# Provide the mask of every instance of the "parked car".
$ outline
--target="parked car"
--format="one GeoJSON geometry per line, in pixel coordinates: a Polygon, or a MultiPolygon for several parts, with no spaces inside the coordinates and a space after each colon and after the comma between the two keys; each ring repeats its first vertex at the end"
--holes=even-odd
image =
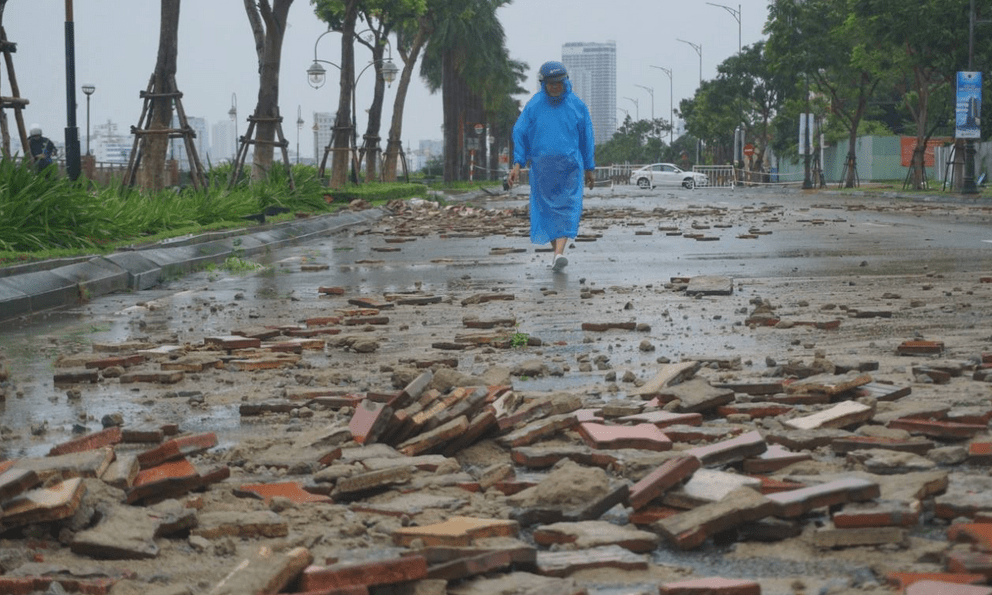
{"type": "Polygon", "coordinates": [[[652,188],[656,186],[676,186],[680,185],[688,189],[692,189],[700,185],[708,185],[708,179],[706,175],[700,173],[685,171],[670,163],[655,163],[633,171],[630,178],[632,182],[645,189],[652,188]]]}

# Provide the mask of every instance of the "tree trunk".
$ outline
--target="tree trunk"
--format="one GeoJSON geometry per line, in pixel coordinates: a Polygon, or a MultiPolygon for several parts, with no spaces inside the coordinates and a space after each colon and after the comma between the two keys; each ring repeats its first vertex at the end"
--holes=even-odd
{"type": "Polygon", "coordinates": [[[394,101],[392,119],[387,142],[384,165],[384,179],[388,182],[395,182],[397,178],[398,157],[402,144],[401,136],[405,101],[414,67],[427,38],[429,23],[429,18],[423,17],[420,22],[417,33],[410,47],[408,55],[401,54],[404,64],[394,101]]]}
{"type": "Polygon", "coordinates": [[[444,143],[444,166],[443,179],[445,183],[451,183],[459,178],[459,167],[462,144],[462,128],[459,116],[459,105],[456,98],[455,81],[457,76],[454,66],[454,57],[450,50],[445,52],[442,58],[442,92],[444,143]]]}
{"type": "MultiPolygon", "coordinates": [[[[177,67],[179,13],[180,9],[180,0],[162,0],[159,48],[153,78],[153,90],[156,95],[174,93],[176,89],[174,84],[177,67]]],[[[142,188],[156,192],[166,187],[166,171],[165,162],[170,140],[168,134],[146,134],[141,139],[142,166],[139,175],[139,184],[142,188]]],[[[151,103],[149,129],[158,130],[171,128],[173,109],[173,97],[153,97],[151,103]]]]}
{"type": "MultiPolygon", "coordinates": [[[[385,47],[377,43],[372,46],[374,65],[370,67],[373,71],[375,78],[374,97],[368,113],[367,129],[363,140],[365,167],[366,172],[365,181],[373,181],[377,179],[376,173],[378,168],[379,133],[381,126],[381,119],[385,88],[385,82],[381,75],[382,61],[385,47]]],[[[387,30],[384,35],[389,35],[387,30]]]]}
{"type": "Polygon", "coordinates": [[[349,167],[351,163],[351,151],[354,129],[351,117],[351,108],[354,80],[354,37],[358,11],[358,0],[346,0],[342,26],[339,104],[336,115],[333,134],[333,151],[331,187],[342,188],[346,184],[349,167]]]}
{"type": "Polygon", "coordinates": [[[289,10],[293,0],[274,0],[274,4],[270,5],[269,0],[244,0],[245,7],[252,29],[256,45],[259,67],[259,88],[256,107],[253,115],[259,119],[255,126],[255,140],[259,141],[254,148],[251,179],[257,181],[266,177],[273,164],[277,124],[275,120],[279,115],[279,75],[281,60],[281,52],[289,10]]]}

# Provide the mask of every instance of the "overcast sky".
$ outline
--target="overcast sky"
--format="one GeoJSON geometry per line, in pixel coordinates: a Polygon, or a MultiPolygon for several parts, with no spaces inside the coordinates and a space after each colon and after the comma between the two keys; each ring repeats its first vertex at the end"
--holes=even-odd
{"type": "MultiPolygon", "coordinates": [[[[670,103],[669,79],[657,66],[673,69],[674,104],[693,95],[699,79],[700,59],[694,48],[676,39],[680,38],[702,47],[702,78],[713,79],[718,64],[738,51],[738,22],[730,11],[701,0],[517,0],[499,10],[511,56],[529,64],[527,88],[536,89],[536,71],[545,60],[561,60],[561,46],[568,42],[617,42],[617,106],[643,118],[651,117],[651,96],[637,85],[654,88],[654,116],[668,118],[670,103]]],[[[112,119],[124,133],[139,121],[142,105],[139,93],[146,89],[157,55],[160,4],[157,0],[74,0],[77,124],[83,152],[86,144],[86,97],[78,88],[86,82],[97,86],[91,100],[91,129],[112,119]]],[[[227,118],[236,95],[239,131],[243,133],[257,97],[257,58],[242,0],[186,0],[181,10],[177,80],[187,115],[205,117],[209,125],[227,118]]],[[[67,122],[65,20],[64,2],[53,0],[8,0],[2,21],[8,38],[19,47],[13,58],[20,95],[31,101],[25,113],[26,124],[40,123],[47,135],[61,142],[67,122]]],[[[334,79],[317,91],[308,85],[305,71],[314,58],[314,42],[327,28],[314,15],[309,0],[296,0],[291,7],[282,57],[280,100],[286,137],[295,148],[298,109],[306,122],[299,139],[301,155],[312,155],[312,112],[336,110],[338,87],[334,79]]],[[[431,94],[416,76],[407,97],[403,133],[404,145],[416,148],[420,139],[442,139],[441,96],[431,94]]],[[[743,46],[762,40],[769,0],[740,0],[719,3],[741,12],[743,46]]],[[[364,110],[372,96],[371,68],[358,82],[359,130],[365,127],[364,110]]],[[[322,38],[316,50],[320,59],[338,62],[341,37],[332,33],[322,38]]],[[[382,138],[386,138],[396,83],[387,92],[382,138]]],[[[367,65],[370,55],[364,47],[356,47],[356,71],[367,65]]],[[[5,66],[1,68],[0,95],[11,95],[5,66]]]]}

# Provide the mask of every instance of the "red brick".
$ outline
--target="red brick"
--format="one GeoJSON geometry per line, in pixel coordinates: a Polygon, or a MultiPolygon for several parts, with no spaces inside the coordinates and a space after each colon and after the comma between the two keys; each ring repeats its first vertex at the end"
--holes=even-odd
{"type": "Polygon", "coordinates": [[[230,336],[217,336],[204,338],[204,345],[210,347],[227,350],[251,348],[258,348],[261,344],[261,339],[257,338],[244,337],[234,335],[230,336]]]}
{"type": "Polygon", "coordinates": [[[659,588],[659,595],[761,595],[760,584],[755,581],[739,579],[705,578],[661,584],[659,588]]]}
{"type": "Polygon", "coordinates": [[[944,352],[944,343],[940,341],[911,340],[902,342],[897,348],[897,354],[902,355],[925,354],[939,354],[944,352]]]}
{"type": "Polygon", "coordinates": [[[31,595],[36,592],[44,592],[48,590],[52,583],[58,583],[67,593],[79,593],[83,595],[108,595],[117,580],[108,578],[92,579],[62,578],[58,577],[42,576],[18,577],[6,577],[0,576],[0,593],[7,595],[31,595]]]}
{"type": "Polygon", "coordinates": [[[14,469],[0,472],[0,502],[3,502],[28,490],[33,488],[43,481],[34,470],[14,469]]]}
{"type": "Polygon", "coordinates": [[[761,454],[767,449],[767,445],[759,432],[752,431],[732,439],[705,446],[694,448],[684,452],[700,459],[704,465],[710,465],[725,464],[740,461],[761,454]]]}
{"type": "Polygon", "coordinates": [[[304,592],[295,592],[288,595],[369,595],[369,589],[363,585],[357,585],[355,586],[338,588],[320,589],[304,592]]]}
{"type": "Polygon", "coordinates": [[[790,465],[799,462],[810,460],[813,456],[807,452],[792,452],[779,445],[772,445],[763,453],[753,458],[745,459],[743,463],[743,469],[745,473],[754,474],[761,474],[772,473],[790,465]]]}
{"type": "Polygon", "coordinates": [[[634,512],[628,516],[630,523],[640,526],[650,525],[657,521],[682,513],[685,510],[661,505],[651,505],[634,512]]]}
{"type": "Polygon", "coordinates": [[[836,454],[845,454],[855,450],[878,449],[891,450],[901,452],[908,452],[922,456],[934,447],[934,442],[921,438],[902,439],[870,436],[851,436],[838,438],[831,442],[830,446],[836,454]]]}
{"type": "Polygon", "coordinates": [[[902,591],[907,587],[919,581],[936,581],[948,583],[965,584],[981,584],[986,578],[980,574],[938,573],[891,572],[886,575],[886,580],[898,590],[902,591]]]}
{"type": "Polygon", "coordinates": [[[787,518],[793,518],[817,508],[853,501],[863,501],[878,498],[880,494],[879,484],[866,480],[852,477],[837,480],[814,486],[790,491],[771,494],[767,497],[775,503],[778,508],[776,516],[787,518]]]}
{"type": "Polygon", "coordinates": [[[975,550],[987,553],[992,553],[992,524],[980,523],[961,523],[953,525],[948,529],[947,534],[948,540],[956,542],[972,543],[975,550]]]}
{"type": "Polygon", "coordinates": [[[605,568],[611,568],[623,570],[646,570],[648,566],[647,556],[635,553],[615,545],[568,551],[544,552],[537,552],[537,573],[544,576],[566,577],[581,570],[605,568]]]}
{"type": "Polygon", "coordinates": [[[304,570],[299,582],[299,588],[306,591],[357,586],[374,586],[401,583],[427,578],[427,563],[425,558],[419,554],[392,559],[350,563],[340,563],[325,567],[312,566],[304,570]]]}
{"type": "Polygon", "coordinates": [[[167,479],[177,479],[186,478],[198,475],[194,466],[185,459],[166,463],[140,471],[134,482],[134,488],[147,484],[167,479]]]}
{"type": "Polygon", "coordinates": [[[119,426],[113,427],[62,443],[51,448],[48,455],[52,456],[80,452],[117,444],[121,442],[122,436],[122,432],[119,426]]]}
{"type": "Polygon", "coordinates": [[[944,562],[947,569],[952,573],[969,574],[979,574],[983,576],[986,581],[992,579],[992,555],[981,552],[957,550],[946,551],[944,562]]]}
{"type": "Polygon", "coordinates": [[[768,417],[773,417],[786,414],[792,411],[795,408],[787,404],[783,404],[767,402],[758,402],[754,403],[734,403],[717,407],[717,414],[724,417],[734,414],[740,414],[747,415],[753,419],[768,417]]]}
{"type": "MultiPolygon", "coordinates": [[[[703,417],[701,413],[678,413],[666,411],[654,411],[619,418],[617,421],[623,423],[649,423],[661,428],[665,428],[669,426],[676,425],[700,426],[703,421],[703,417]]],[[[584,421],[595,421],[593,420],[581,420],[584,421]]]]}
{"type": "Polygon", "coordinates": [[[672,449],[672,442],[658,427],[652,424],[641,424],[634,426],[613,426],[586,422],[579,425],[579,432],[583,439],[591,448],[602,449],[639,449],[655,451],[666,451],[672,449]]]}
{"type": "Polygon", "coordinates": [[[392,409],[386,403],[378,403],[365,398],[357,407],[349,423],[349,428],[356,442],[363,444],[375,443],[385,428],[393,413],[392,409]]]}
{"type": "Polygon", "coordinates": [[[271,501],[274,497],[283,497],[297,503],[329,503],[334,501],[329,497],[311,493],[305,490],[296,482],[281,482],[283,483],[260,484],[245,484],[240,486],[235,492],[249,493],[262,499],[267,503],[271,501]]]}
{"type": "Polygon", "coordinates": [[[711,536],[734,528],[740,525],[766,518],[774,513],[776,506],[770,499],[748,488],[740,488],[731,492],[719,501],[703,505],[658,521],[651,526],[652,530],[660,533],[682,550],[698,548],[711,536]]]}
{"type": "Polygon", "coordinates": [[[920,506],[917,500],[913,504],[896,501],[880,501],[870,503],[845,505],[843,509],[833,514],[832,519],[834,526],[840,529],[888,527],[911,527],[918,524],[920,515],[920,506]]]}
{"type": "Polygon", "coordinates": [[[38,488],[26,493],[21,497],[6,503],[3,512],[3,524],[8,527],[62,520],[73,516],[78,509],[86,492],[86,488],[82,478],[74,478],[54,484],[49,487],[38,488]]]}
{"type": "Polygon", "coordinates": [[[146,360],[146,356],[139,354],[131,354],[131,355],[106,358],[86,362],[85,368],[90,368],[103,369],[114,366],[125,367],[141,364],[146,360]]]}
{"type": "Polygon", "coordinates": [[[182,458],[189,455],[199,454],[217,445],[217,436],[213,433],[204,433],[179,437],[165,442],[157,447],[139,454],[137,459],[142,469],[153,467],[165,462],[182,458]]]}
{"type": "Polygon", "coordinates": [[[687,479],[702,465],[697,457],[687,456],[674,458],[666,462],[632,486],[628,499],[629,506],[636,510],[642,509],[657,497],[661,496],[664,492],[687,479]]]}
{"type": "Polygon", "coordinates": [[[408,546],[415,539],[420,539],[428,546],[465,546],[472,545],[475,540],[487,537],[516,537],[519,532],[519,523],[511,520],[485,519],[466,517],[453,517],[441,523],[417,527],[406,527],[395,530],[392,535],[394,543],[401,546],[408,546]]]}
{"type": "Polygon", "coordinates": [[[984,586],[976,586],[934,581],[925,580],[914,583],[905,590],[905,595],[992,595],[992,587],[984,586]]]}

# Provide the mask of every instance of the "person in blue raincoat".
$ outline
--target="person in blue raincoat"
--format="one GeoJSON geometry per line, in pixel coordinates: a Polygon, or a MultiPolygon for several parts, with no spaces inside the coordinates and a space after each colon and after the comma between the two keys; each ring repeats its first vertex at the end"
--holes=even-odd
{"type": "Polygon", "coordinates": [[[550,61],[540,66],[539,77],[542,89],[526,104],[513,129],[514,153],[513,167],[508,176],[508,184],[512,186],[518,181],[520,168],[530,162],[530,205],[531,241],[536,244],[552,243],[554,254],[551,266],[556,273],[569,264],[564,252],[568,239],[576,237],[582,210],[583,182],[592,190],[594,183],[594,132],[588,108],[572,91],[566,68],[561,62],[550,61]]]}

